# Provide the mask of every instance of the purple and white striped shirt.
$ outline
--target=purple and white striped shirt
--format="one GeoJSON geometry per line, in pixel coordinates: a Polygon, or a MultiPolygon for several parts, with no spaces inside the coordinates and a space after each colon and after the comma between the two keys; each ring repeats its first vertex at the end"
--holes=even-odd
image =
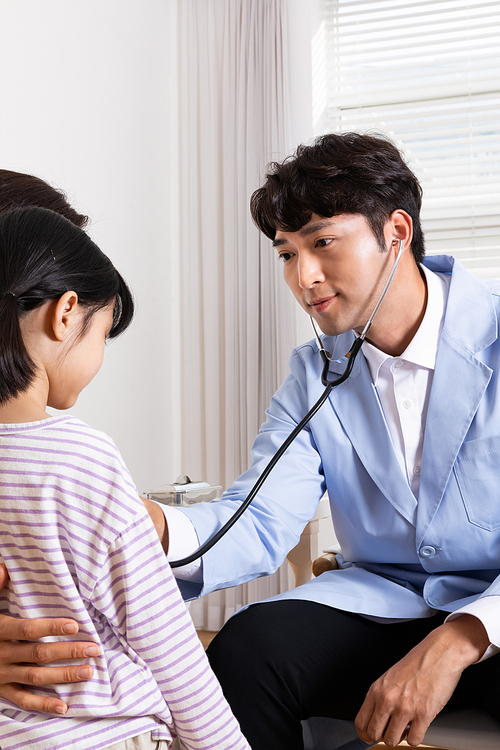
{"type": "Polygon", "coordinates": [[[66,747],[72,750],[97,750],[151,730],[153,739],[169,739],[177,734],[184,748],[210,750],[249,750],[204,654],[152,523],[116,447],[110,438],[73,417],[63,416],[26,424],[0,425],[0,551],[10,574],[10,583],[0,594],[0,612],[20,617],[70,616],[79,622],[80,633],[65,640],[91,640],[101,645],[102,656],[87,660],[95,669],[90,682],[33,689],[35,693],[59,696],[70,708],[63,717],[23,711],[0,699],[0,747],[4,750],[53,750],[66,747]]]}

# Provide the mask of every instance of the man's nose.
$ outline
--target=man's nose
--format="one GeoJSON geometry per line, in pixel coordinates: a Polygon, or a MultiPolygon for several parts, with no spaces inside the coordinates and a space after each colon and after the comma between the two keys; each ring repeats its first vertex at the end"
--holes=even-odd
{"type": "Polygon", "coordinates": [[[311,253],[306,252],[304,253],[300,253],[298,261],[298,266],[299,284],[302,289],[310,289],[314,284],[323,282],[325,278],[321,265],[317,257],[311,253]]]}

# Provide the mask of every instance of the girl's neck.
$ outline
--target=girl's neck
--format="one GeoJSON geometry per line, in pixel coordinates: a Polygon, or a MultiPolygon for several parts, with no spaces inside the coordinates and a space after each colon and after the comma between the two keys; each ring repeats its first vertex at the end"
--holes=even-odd
{"type": "Polygon", "coordinates": [[[0,406],[0,424],[19,424],[39,421],[52,417],[46,411],[45,406],[30,389],[27,393],[21,395],[0,406]]]}

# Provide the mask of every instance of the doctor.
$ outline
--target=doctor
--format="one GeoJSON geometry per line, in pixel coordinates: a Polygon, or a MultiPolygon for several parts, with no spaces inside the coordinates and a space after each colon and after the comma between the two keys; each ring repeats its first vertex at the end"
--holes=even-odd
{"type": "MultiPolygon", "coordinates": [[[[263,187],[252,196],[252,214],[258,226],[274,243],[292,293],[325,333],[324,345],[335,361],[347,352],[370,315],[394,263],[400,240],[405,248],[390,289],[378,313],[349,380],[336,389],[272,474],[238,529],[204,557],[202,594],[222,585],[231,570],[233,584],[277,568],[327,488],[335,526],[346,562],[343,567],[273,600],[250,607],[230,620],[209,649],[211,661],[252,748],[302,748],[299,719],[316,715],[355,719],[360,739],[396,745],[407,731],[410,744],[419,744],[430,722],[452,696],[457,707],[489,694],[498,703],[498,658],[470,667],[499,646],[500,540],[500,402],[498,396],[498,283],[485,284],[470,275],[450,257],[431,258],[423,265],[424,246],[419,217],[421,196],[419,184],[392,144],[377,138],[347,134],[323,136],[311,147],[300,147],[293,159],[272,165],[263,187]]],[[[292,353],[290,375],[275,395],[254,446],[252,468],[212,507],[196,507],[188,515],[203,541],[245,495],[272,453],[320,395],[322,362],[315,341],[292,353]]],[[[343,368],[332,361],[330,379],[343,368]]]]}
{"type": "MultiPolygon", "coordinates": [[[[272,240],[283,265],[285,279],[299,303],[313,317],[325,335],[322,343],[332,355],[329,378],[343,369],[333,361],[345,354],[371,314],[402,242],[403,253],[391,285],[348,380],[338,388],[285,455],[248,511],[200,563],[179,572],[179,582],[188,598],[275,571],[293,547],[326,488],[344,557],[341,568],[274,599],[251,606],[231,619],[212,643],[209,657],[244,732],[254,750],[298,750],[303,747],[300,720],[315,715],[355,719],[360,740],[397,745],[406,734],[409,744],[418,745],[431,721],[449,700],[459,707],[491,695],[487,709],[498,713],[500,624],[500,502],[500,399],[498,395],[498,317],[500,284],[479,282],[450,257],[425,258],[420,221],[421,187],[393,145],[381,138],[349,134],[323,136],[312,146],[300,146],[293,158],[272,166],[263,187],[252,196],[252,214],[258,226],[272,240]]],[[[320,395],[322,362],[315,341],[293,351],[288,378],[274,396],[252,452],[252,467],[216,502],[168,512],[172,560],[188,554],[213,533],[243,499],[271,455],[320,395]]],[[[3,644],[3,682],[15,671],[15,646],[3,644]]],[[[19,632],[2,620],[3,637],[19,638],[19,632]]]]}

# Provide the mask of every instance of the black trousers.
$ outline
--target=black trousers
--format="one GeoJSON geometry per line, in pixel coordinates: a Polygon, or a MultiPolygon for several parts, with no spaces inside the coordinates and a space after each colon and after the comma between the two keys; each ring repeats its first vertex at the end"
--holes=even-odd
{"type": "MultiPolygon", "coordinates": [[[[284,600],[253,605],[230,619],[212,642],[207,652],[213,669],[250,745],[253,750],[303,750],[301,721],[314,715],[353,720],[362,704],[370,685],[445,619],[444,612],[433,617],[394,624],[378,624],[358,615],[340,611],[321,604],[298,600],[284,600]]],[[[449,705],[455,708],[481,706],[500,719],[500,660],[495,657],[465,670],[449,705]]]]}

